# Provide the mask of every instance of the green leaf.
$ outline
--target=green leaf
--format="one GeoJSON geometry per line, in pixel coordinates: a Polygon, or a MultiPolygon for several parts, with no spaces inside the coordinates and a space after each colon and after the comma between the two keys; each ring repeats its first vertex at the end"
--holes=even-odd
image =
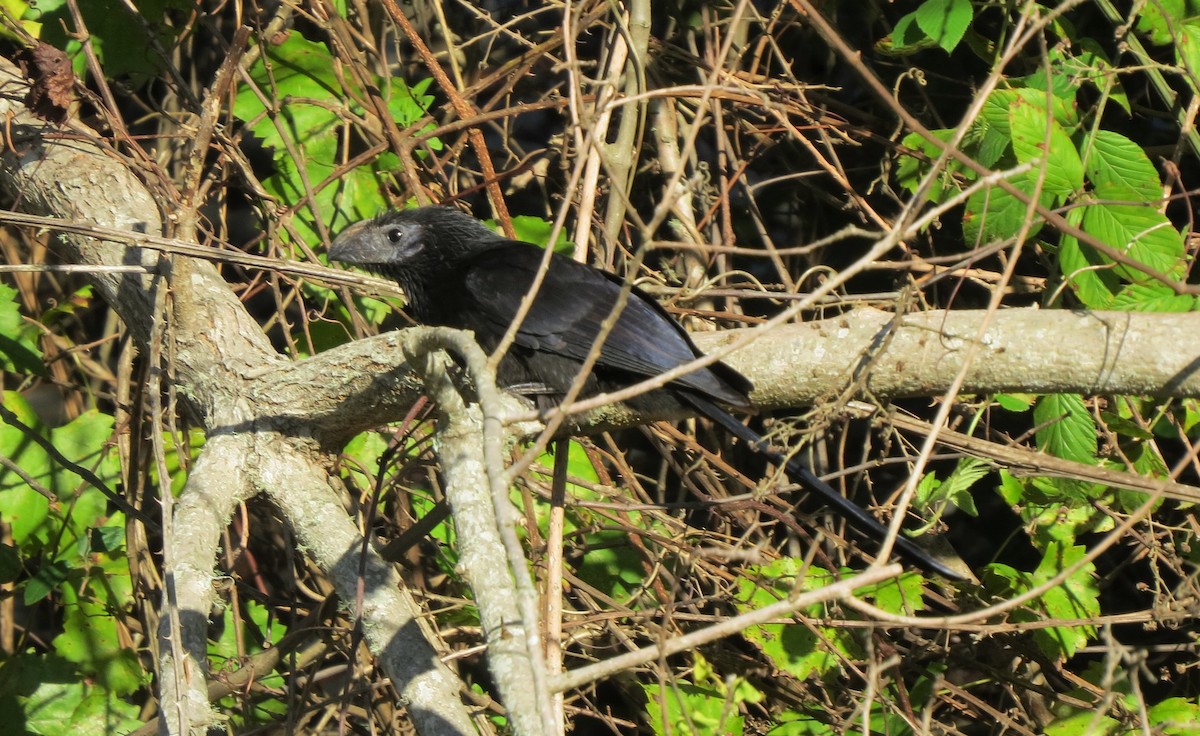
{"type": "Polygon", "coordinates": [[[1002,394],[996,394],[992,397],[1000,407],[1008,411],[1019,413],[1027,411],[1035,404],[1036,397],[1029,394],[1000,393],[1002,394]]]}
{"type": "Polygon", "coordinates": [[[20,700],[28,717],[24,724],[28,733],[50,736],[107,736],[134,732],[143,725],[139,715],[139,706],[125,702],[113,693],[91,684],[81,682],[78,678],[68,681],[43,681],[31,695],[20,700]]]}
{"type": "MultiPolygon", "coordinates": [[[[173,495],[178,496],[186,485],[190,463],[198,457],[205,440],[203,431],[196,427],[178,437],[170,432],[164,433],[163,439],[165,463],[173,495]]],[[[151,468],[151,478],[157,485],[159,473],[156,463],[151,468]]]]}
{"type": "Polygon", "coordinates": [[[1164,700],[1150,708],[1147,713],[1149,722],[1155,724],[1155,730],[1167,736],[1189,736],[1200,732],[1200,703],[1184,698],[1176,697],[1164,700]]]}
{"type": "Polygon", "coordinates": [[[379,464],[389,445],[388,439],[378,431],[368,431],[355,436],[344,448],[342,454],[347,460],[342,463],[343,471],[350,476],[354,487],[362,491],[372,492],[376,486],[376,477],[380,470],[379,464]]]}
{"type": "MultiPolygon", "coordinates": [[[[287,633],[287,627],[278,619],[272,616],[271,610],[262,604],[249,598],[243,598],[241,607],[242,619],[235,619],[233,607],[226,608],[220,637],[215,640],[210,639],[208,650],[212,668],[217,671],[235,669],[240,666],[242,656],[257,654],[287,633]],[[246,649],[239,650],[239,628],[242,634],[240,638],[246,649]]],[[[266,678],[276,686],[283,685],[280,674],[272,673],[266,678]]]]}
{"type": "MultiPolygon", "coordinates": [[[[1050,95],[1043,90],[1022,88],[1018,89],[996,89],[989,95],[975,124],[983,131],[979,154],[987,156],[993,162],[986,164],[992,166],[1010,146],[1014,135],[1011,120],[1011,111],[1017,104],[1043,110],[1042,123],[1032,123],[1040,126],[1041,137],[1035,132],[1026,137],[1033,137],[1033,145],[1039,145],[1045,138],[1044,112],[1049,101],[1054,121],[1063,130],[1075,127],[1078,123],[1078,115],[1071,99],[1050,95]]],[[[1040,157],[1040,151],[1030,157],[1040,157]]]]}
{"type": "MultiPolygon", "coordinates": [[[[130,5],[120,0],[90,0],[77,4],[87,30],[87,38],[109,81],[127,75],[138,85],[159,74],[163,64],[171,62],[155,53],[153,43],[168,51],[174,47],[178,30],[168,19],[169,11],[182,11],[185,18],[193,9],[191,0],[139,0],[136,4],[136,17],[130,5]]],[[[41,23],[43,34],[41,40],[66,52],[71,59],[75,74],[85,80],[90,72],[82,43],[72,32],[75,24],[64,0],[38,0],[25,15],[25,19],[41,23]]]]}
{"type": "MultiPolygon", "coordinates": [[[[65,458],[93,472],[112,491],[120,480],[118,461],[110,441],[113,432],[114,418],[95,410],[88,410],[66,425],[50,430],[50,442],[65,458]]],[[[107,518],[108,499],[102,492],[84,483],[79,475],[56,463],[52,467],[50,488],[60,500],[71,503],[67,528],[75,532],[74,539],[85,537],[98,520],[107,518]]]]}
{"type": "Polygon", "coordinates": [[[973,19],[973,8],[970,0],[926,0],[915,12],[917,23],[927,36],[948,52],[954,51],[973,19]]]}
{"type": "MultiPolygon", "coordinates": [[[[1030,205],[996,186],[987,186],[975,191],[968,199],[962,219],[964,239],[971,244],[983,245],[1011,239],[1019,233],[1028,221],[1034,222],[1027,232],[1032,235],[1040,230],[1041,222],[1030,205]]],[[[1034,188],[1033,181],[1036,172],[1024,172],[1008,179],[1015,187],[1031,196],[1034,188]]],[[[1053,196],[1048,188],[1042,188],[1042,204],[1051,205],[1053,196]]]]}
{"type": "Polygon", "coordinates": [[[914,53],[921,50],[936,47],[936,43],[924,33],[917,21],[916,12],[901,17],[896,23],[891,34],[876,44],[876,50],[884,54],[900,56],[914,53]]]}
{"type": "MultiPolygon", "coordinates": [[[[392,189],[392,172],[400,167],[398,159],[392,154],[378,156],[374,165],[345,169],[343,163],[352,156],[345,131],[347,116],[363,112],[354,100],[362,99],[364,92],[354,87],[343,88],[344,77],[335,72],[338,67],[327,47],[292,31],[282,43],[270,46],[248,72],[257,88],[245,84],[236,95],[233,110],[273,154],[276,173],[263,181],[267,191],[290,207],[306,203],[295,212],[293,227],[307,246],[316,247],[322,239],[319,221],[335,232],[355,220],[375,215],[391,206],[385,191],[392,189]]],[[[389,112],[401,128],[420,121],[433,98],[425,94],[429,79],[409,88],[400,77],[372,80],[386,98],[389,112]]]]}
{"type": "Polygon", "coordinates": [[[1190,17],[1188,20],[1175,26],[1179,31],[1178,37],[1175,41],[1176,60],[1186,71],[1192,80],[1200,79],[1200,19],[1190,17]]]}
{"type": "Polygon", "coordinates": [[[125,526],[103,526],[91,530],[89,545],[91,551],[106,553],[120,552],[124,549],[126,538],[125,526]]]}
{"type": "Polygon", "coordinates": [[[698,686],[685,681],[677,681],[665,687],[655,683],[642,685],[643,691],[650,702],[646,711],[655,734],[661,736],[688,734],[695,736],[737,736],[744,731],[744,719],[733,700],[716,689],[698,686]]]}
{"type": "MultiPolygon", "coordinates": [[[[1113,204],[1097,204],[1084,207],[1082,226],[1085,231],[1099,240],[1159,273],[1178,278],[1184,275],[1185,246],[1182,237],[1165,215],[1149,207],[1113,204]]],[[[1113,270],[1121,278],[1129,282],[1145,281],[1148,277],[1140,270],[1123,265],[1116,265],[1113,270]]]]}
{"type": "Polygon", "coordinates": [[[766,736],[839,736],[845,732],[837,729],[812,714],[789,711],[785,711],[776,718],[777,724],[767,732],[766,736]]]}
{"type": "MultiPolygon", "coordinates": [[[[12,537],[19,547],[23,545],[39,531],[48,537],[50,529],[46,523],[50,508],[49,501],[31,487],[19,476],[6,468],[0,468],[0,515],[12,528],[12,537]]],[[[49,475],[51,462],[45,451],[28,440],[23,431],[7,423],[1,423],[0,428],[0,453],[9,458],[28,475],[40,481],[49,475]]],[[[40,434],[44,433],[40,420],[22,396],[15,392],[4,392],[3,405],[22,423],[40,434]]]]}
{"type": "Polygon", "coordinates": [[[1136,27],[1139,32],[1147,35],[1151,43],[1158,45],[1164,45],[1171,44],[1174,40],[1173,29],[1178,28],[1189,14],[1185,0],[1156,0],[1141,5],[1136,27]]]}
{"type": "MultiPolygon", "coordinates": [[[[515,216],[512,220],[517,239],[546,247],[553,228],[553,223],[538,217],[526,216],[515,216]]],[[[555,252],[569,254],[574,250],[574,243],[569,240],[565,228],[561,228],[553,245],[555,252]]],[[[495,229],[495,223],[488,222],[495,229]]]]}
{"type": "MultiPolygon", "coordinates": [[[[1095,577],[1093,563],[1087,563],[1063,583],[1047,591],[1039,601],[1050,619],[1086,621],[1100,616],[1099,590],[1095,577]]],[[[1033,637],[1048,657],[1060,661],[1068,659],[1095,637],[1097,629],[1094,625],[1073,623],[1066,626],[1058,626],[1036,631],[1033,637]]],[[[1029,587],[1036,587],[1046,582],[1085,556],[1088,550],[1081,546],[1066,546],[1055,543],[1049,545],[1041,563],[1031,577],[1029,587]]]]}
{"type": "Polygon", "coordinates": [[[960,458],[952,472],[941,484],[935,500],[944,499],[954,504],[954,506],[974,517],[978,517],[978,511],[974,503],[972,492],[977,482],[987,476],[992,470],[987,463],[977,458],[960,458]]]}
{"type": "MultiPolygon", "coordinates": [[[[1085,306],[1096,309],[1105,309],[1110,307],[1114,296],[1121,288],[1121,281],[1109,265],[1109,261],[1101,256],[1094,248],[1085,246],[1072,236],[1064,235],[1061,240],[1058,256],[1060,272],[1072,288],[1076,296],[1085,306]]],[[[1081,208],[1076,208],[1067,213],[1067,221],[1076,227],[1081,224],[1084,214],[1081,208]]]]}
{"type": "Polygon", "coordinates": [[[858,595],[874,603],[875,606],[890,613],[901,615],[913,615],[925,609],[926,605],[923,596],[924,577],[919,574],[907,572],[898,577],[860,590],[858,595]]]}
{"type": "Polygon", "coordinates": [[[593,587],[616,599],[625,600],[642,591],[644,583],[641,552],[628,543],[627,534],[607,530],[589,534],[586,539],[586,552],[576,571],[578,576],[593,587]]]}
{"type": "MultiPolygon", "coordinates": [[[[1101,94],[1103,99],[1113,101],[1129,116],[1133,112],[1128,97],[1120,80],[1119,70],[1110,61],[1103,46],[1093,38],[1081,38],[1078,43],[1081,52],[1075,57],[1063,50],[1063,75],[1092,84],[1101,94]]],[[[1098,107],[1098,112],[1103,111],[1103,101],[1098,107]]]]}
{"type": "MultiPolygon", "coordinates": [[[[857,648],[854,640],[843,631],[830,627],[812,628],[797,624],[766,624],[752,627],[743,632],[747,640],[757,645],[776,667],[802,680],[812,675],[823,677],[838,671],[840,661],[857,648]]],[[[832,575],[817,568],[810,568],[803,579],[799,578],[803,563],[801,559],[781,558],[766,565],[749,567],[738,582],[737,607],[740,612],[758,609],[776,602],[799,590],[812,590],[832,582],[832,575]]],[[[810,615],[820,615],[821,605],[809,608],[810,615]]]]}
{"type": "Polygon", "coordinates": [[[1012,137],[1009,110],[1021,94],[1015,89],[997,89],[992,92],[985,101],[980,113],[979,120],[998,137],[1006,142],[1010,142],[1012,137]]]}
{"type": "Polygon", "coordinates": [[[1045,549],[1050,543],[1072,543],[1082,533],[1103,531],[1114,527],[1110,516],[1093,507],[1091,499],[1100,498],[1107,488],[1098,484],[1089,484],[1067,479],[1039,477],[1017,479],[1001,470],[1001,484],[996,490],[1020,515],[1031,535],[1030,540],[1038,549],[1045,549]]]}
{"type": "Polygon", "coordinates": [[[32,331],[23,329],[24,324],[19,311],[16,289],[0,283],[0,370],[29,375],[46,375],[41,353],[32,331]]]}
{"type": "MultiPolygon", "coordinates": [[[[1037,173],[1044,171],[1042,179],[1043,190],[1051,194],[1056,202],[1061,201],[1083,188],[1083,166],[1077,150],[1068,134],[1052,117],[1044,105],[1033,104],[1026,97],[1017,97],[1009,109],[1009,116],[1014,153],[1020,163],[1035,163],[1035,174],[1028,177],[1031,186],[1038,178],[1037,173]]],[[[1033,192],[1032,185],[1027,191],[1033,192]]]]}
{"type": "Polygon", "coordinates": [[[1123,732],[1120,722],[1098,710],[1085,710],[1073,712],[1069,715],[1057,719],[1046,726],[1043,732],[1045,736],[1116,736],[1123,732]]]}
{"type": "Polygon", "coordinates": [[[1095,197],[1104,200],[1128,201],[1132,203],[1155,202],[1163,197],[1162,185],[1157,171],[1141,147],[1121,134],[1107,130],[1098,130],[1088,138],[1089,147],[1086,168],[1086,175],[1093,188],[1095,197]]]}
{"type": "Polygon", "coordinates": [[[1189,294],[1178,294],[1170,288],[1160,283],[1146,283],[1144,284],[1131,284],[1122,288],[1115,296],[1110,304],[1112,309],[1126,311],[1181,313],[1193,311],[1200,307],[1197,297],[1189,294]]]}
{"type": "MultiPolygon", "coordinates": [[[[18,427],[0,423],[0,453],[11,459],[30,477],[57,500],[53,512],[62,519],[50,524],[51,502],[28,484],[22,477],[6,468],[0,470],[0,514],[12,526],[13,540],[21,547],[35,538],[47,543],[53,538],[62,550],[70,548],[87,535],[88,529],[107,514],[107,498],[99,490],[84,485],[81,477],[57,463],[41,446],[32,441],[18,427]],[[68,534],[64,536],[60,527],[64,521],[68,534]]],[[[5,392],[3,405],[35,433],[44,437],[68,460],[93,471],[112,490],[119,476],[117,461],[109,445],[114,419],[94,410],[83,413],[69,424],[47,432],[29,406],[18,393],[5,392]]]]}
{"type": "Polygon", "coordinates": [[[139,728],[138,706],[126,703],[114,694],[86,681],[72,664],[54,655],[19,653],[0,663],[0,716],[13,732],[67,736],[105,736],[116,733],[129,733],[139,728]],[[16,723],[24,728],[19,731],[13,727],[16,723]]]}
{"type": "Polygon", "coordinates": [[[1034,409],[1034,424],[1040,428],[1036,431],[1036,441],[1040,450],[1056,457],[1095,465],[1096,449],[1096,428],[1082,396],[1075,394],[1049,394],[1040,398],[1034,409]]]}
{"type": "MultiPolygon", "coordinates": [[[[913,133],[902,138],[902,149],[913,152],[901,156],[898,161],[895,176],[898,185],[911,193],[915,193],[921,181],[930,169],[930,162],[936,159],[940,151],[937,146],[920,135],[913,133]]],[[[936,202],[944,201],[947,192],[958,190],[951,172],[957,171],[956,164],[950,163],[939,174],[939,178],[930,189],[929,200],[936,202]]],[[[955,131],[947,129],[932,130],[934,136],[943,141],[948,141],[955,131]]]]}
{"type": "Polygon", "coordinates": [[[71,576],[72,568],[61,561],[43,561],[24,586],[23,602],[27,605],[31,605],[47,597],[71,576]]]}
{"type": "Polygon", "coordinates": [[[102,600],[70,597],[75,600],[69,600],[64,604],[63,629],[52,641],[55,651],[66,660],[76,663],[80,669],[117,696],[130,695],[148,682],[148,675],[144,671],[134,650],[124,645],[119,630],[118,618],[113,615],[102,600]]]}

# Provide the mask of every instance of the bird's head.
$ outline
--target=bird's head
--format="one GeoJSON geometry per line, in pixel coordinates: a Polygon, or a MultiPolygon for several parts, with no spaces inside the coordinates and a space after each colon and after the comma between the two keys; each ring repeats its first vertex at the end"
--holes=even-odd
{"type": "Polygon", "coordinates": [[[343,230],[334,240],[328,252],[328,259],[360,267],[387,277],[404,280],[405,273],[415,268],[425,270],[454,265],[456,261],[501,239],[497,235],[469,215],[448,207],[429,206],[413,209],[389,212],[375,218],[358,222],[343,230]]]}

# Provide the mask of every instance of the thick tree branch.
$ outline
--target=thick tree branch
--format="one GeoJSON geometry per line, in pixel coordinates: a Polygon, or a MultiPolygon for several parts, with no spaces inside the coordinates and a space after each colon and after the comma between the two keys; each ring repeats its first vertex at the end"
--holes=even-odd
{"type": "MultiPolygon", "coordinates": [[[[973,394],[1006,391],[1183,397],[1200,397],[1200,345],[1193,336],[1200,333],[1200,313],[1172,314],[1016,309],[996,313],[979,339],[984,311],[939,311],[902,315],[860,308],[841,317],[777,328],[724,359],[754,382],[753,402],[764,410],[804,406],[836,398],[870,397],[887,398],[942,395],[962,364],[968,342],[980,339],[982,352],[968,370],[964,390],[973,394]]],[[[407,372],[398,334],[389,333],[341,346],[287,368],[265,371],[255,380],[282,405],[294,405],[294,394],[306,393],[322,438],[333,444],[402,415],[420,386],[407,372]]],[[[611,405],[574,418],[567,430],[586,433],[677,417],[643,416],[611,405]]],[[[752,336],[753,330],[695,333],[692,338],[704,351],[721,351],[752,336]]]]}

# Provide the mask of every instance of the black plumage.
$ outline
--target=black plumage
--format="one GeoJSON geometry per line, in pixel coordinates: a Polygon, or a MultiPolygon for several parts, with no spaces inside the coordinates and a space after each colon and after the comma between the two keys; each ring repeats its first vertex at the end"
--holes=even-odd
{"type": "MultiPolygon", "coordinates": [[[[352,225],[337,237],[328,253],[330,260],[348,263],[396,280],[406,295],[408,312],[418,323],[472,330],[484,351],[493,352],[516,316],[521,301],[534,284],[544,253],[538,246],[498,236],[469,215],[446,207],[425,207],[393,212],[352,225]]],[[[610,274],[558,255],[552,255],[536,296],[496,372],[500,387],[535,387],[544,399],[562,397],[576,379],[622,291],[622,281],[610,274]]],[[[625,402],[635,409],[654,412],[691,409],[709,418],[776,463],[782,463],[793,480],[810,488],[847,518],[854,529],[880,540],[887,531],[878,521],[798,463],[781,457],[756,433],[717,404],[748,410],[751,382],[729,366],[717,362],[682,375],[661,388],[646,392],[625,402]]],[[[607,335],[580,394],[584,397],[623,388],[695,360],[701,354],[684,330],[652,299],[634,287],[607,335]]],[[[904,537],[897,538],[895,550],[921,567],[954,578],[962,577],[904,537]]]]}

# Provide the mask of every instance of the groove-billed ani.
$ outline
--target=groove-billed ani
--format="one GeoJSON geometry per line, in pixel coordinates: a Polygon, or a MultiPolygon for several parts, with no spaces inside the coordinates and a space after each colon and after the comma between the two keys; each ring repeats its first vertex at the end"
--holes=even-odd
{"type": "MultiPolygon", "coordinates": [[[[498,236],[469,215],[446,207],[425,207],[393,212],[350,226],[337,237],[328,253],[330,260],[345,262],[396,280],[406,295],[408,312],[418,323],[471,330],[484,351],[493,352],[517,314],[522,298],[530,291],[544,254],[534,245],[498,236]]],[[[497,383],[503,387],[537,387],[541,394],[562,397],[576,379],[621,293],[621,280],[605,272],[554,254],[535,298],[497,370],[497,383]]],[[[626,401],[632,408],[650,413],[691,409],[711,419],[775,463],[783,464],[791,478],[818,493],[859,531],[880,540],[887,534],[885,526],[795,461],[790,461],[770,449],[760,436],[716,404],[749,410],[750,381],[719,361],[681,376],[664,386],[626,401]]],[[[700,354],[684,330],[652,299],[634,287],[606,338],[580,395],[584,397],[623,388],[695,360],[700,354]]],[[[962,577],[901,535],[895,542],[896,551],[921,567],[955,579],[962,577]]]]}

